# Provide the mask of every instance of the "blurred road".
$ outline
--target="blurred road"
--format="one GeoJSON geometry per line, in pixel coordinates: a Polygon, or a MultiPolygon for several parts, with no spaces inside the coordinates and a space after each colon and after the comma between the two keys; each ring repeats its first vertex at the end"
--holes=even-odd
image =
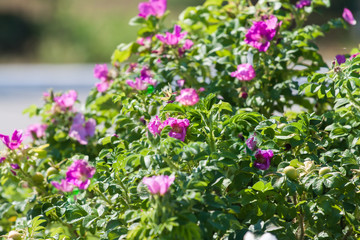
{"type": "Polygon", "coordinates": [[[94,64],[66,64],[62,65],[40,64],[8,64],[0,65],[0,134],[10,134],[16,129],[26,129],[29,124],[38,122],[40,120],[35,118],[29,119],[28,115],[23,115],[22,111],[33,104],[40,106],[42,105],[42,96],[43,92],[47,91],[51,88],[55,91],[66,91],[70,89],[74,89],[78,92],[80,101],[83,103],[87,95],[90,90],[98,80],[93,77],[93,70],[94,64]]]}

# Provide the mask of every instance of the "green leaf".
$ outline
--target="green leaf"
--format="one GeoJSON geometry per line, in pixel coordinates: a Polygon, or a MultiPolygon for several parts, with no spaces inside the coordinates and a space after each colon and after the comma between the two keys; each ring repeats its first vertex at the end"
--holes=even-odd
{"type": "Polygon", "coordinates": [[[120,44],[114,52],[111,58],[112,60],[112,64],[115,64],[116,62],[121,63],[127,60],[131,55],[133,46],[134,46],[134,43],[129,43],[131,44],[120,44]]]}

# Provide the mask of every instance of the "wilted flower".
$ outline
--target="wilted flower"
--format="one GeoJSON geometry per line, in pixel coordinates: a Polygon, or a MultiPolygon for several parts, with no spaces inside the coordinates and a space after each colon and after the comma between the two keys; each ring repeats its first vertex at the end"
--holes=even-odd
{"type": "Polygon", "coordinates": [[[175,180],[175,176],[159,175],[161,176],[144,177],[142,181],[148,188],[151,194],[158,194],[161,196],[163,196],[168,190],[171,185],[174,181],[175,180]]]}
{"type": "Polygon", "coordinates": [[[352,25],[356,25],[356,20],[354,18],[352,13],[349,9],[345,8],[344,8],[342,16],[346,22],[347,22],[352,25]]]}
{"type": "Polygon", "coordinates": [[[270,46],[270,42],[274,37],[276,34],[277,28],[281,25],[281,21],[279,24],[277,19],[274,15],[270,16],[268,20],[255,22],[254,23],[248,31],[245,36],[245,43],[246,43],[256,48],[260,51],[265,53],[270,46]]]}
{"type": "Polygon", "coordinates": [[[256,159],[254,165],[255,167],[260,169],[263,170],[267,170],[270,166],[271,159],[273,156],[274,155],[272,150],[264,150],[258,149],[256,153],[255,152],[255,157],[256,159]]]}
{"type": "Polygon", "coordinates": [[[300,0],[298,3],[297,1],[296,8],[300,8],[298,9],[303,8],[306,6],[310,6],[311,4],[311,0],[300,0]]]}
{"type": "Polygon", "coordinates": [[[179,102],[184,105],[190,106],[194,105],[199,101],[199,97],[195,89],[189,88],[185,89],[182,89],[179,96],[176,97],[176,101],[179,102]]]}
{"type": "Polygon", "coordinates": [[[241,81],[249,81],[253,79],[256,75],[255,71],[252,65],[250,64],[241,64],[237,66],[237,70],[231,73],[231,77],[235,77],[241,81]]]}
{"type": "Polygon", "coordinates": [[[340,65],[346,62],[346,59],[344,55],[336,55],[336,57],[335,57],[338,64],[340,65]]]}
{"type": "Polygon", "coordinates": [[[61,183],[60,183],[53,181],[51,183],[54,187],[63,192],[72,192],[74,187],[74,185],[73,185],[66,180],[62,178],[61,183]]]}
{"type": "Polygon", "coordinates": [[[20,146],[22,142],[24,137],[23,134],[22,130],[15,130],[12,135],[10,140],[10,136],[6,135],[4,135],[0,134],[0,138],[5,145],[10,149],[12,150],[16,149],[20,146]]]}
{"type": "Polygon", "coordinates": [[[77,92],[73,90],[68,91],[70,92],[64,93],[64,94],[60,96],[54,97],[54,100],[57,105],[58,106],[64,111],[68,110],[72,110],[72,108],[75,103],[77,99],[77,92]]]}
{"type": "Polygon", "coordinates": [[[246,144],[249,149],[253,151],[256,149],[257,142],[256,139],[255,134],[253,135],[249,138],[246,140],[246,144]]]}
{"type": "Polygon", "coordinates": [[[37,123],[30,125],[27,129],[27,134],[25,135],[29,135],[33,137],[36,136],[37,139],[41,138],[45,136],[45,132],[48,126],[49,125],[37,123]]]}
{"type": "Polygon", "coordinates": [[[171,137],[184,141],[185,139],[187,128],[190,124],[188,119],[181,119],[171,118],[171,117],[166,120],[163,123],[160,127],[162,129],[166,126],[171,126],[172,129],[170,130],[169,135],[171,137]]]}
{"type": "Polygon", "coordinates": [[[157,34],[156,37],[162,42],[167,45],[173,45],[171,46],[177,45],[180,41],[181,40],[187,35],[187,32],[185,32],[181,33],[181,28],[179,25],[175,25],[174,28],[173,33],[166,32],[166,35],[164,36],[160,34],[157,34]]]}
{"type": "Polygon", "coordinates": [[[162,123],[159,117],[157,115],[154,120],[153,118],[149,123],[148,126],[149,131],[154,135],[162,133],[161,132],[161,128],[159,127],[163,124],[162,123]]]}
{"type": "Polygon", "coordinates": [[[138,5],[139,11],[139,16],[145,18],[146,18],[150,15],[154,15],[153,16],[159,17],[163,16],[166,10],[167,6],[167,0],[151,0],[148,2],[143,2],[138,5]]]}
{"type": "Polygon", "coordinates": [[[85,123],[85,118],[83,114],[79,113],[74,117],[73,123],[70,129],[69,134],[70,137],[76,139],[80,144],[85,145],[88,143],[87,138],[91,137],[95,134],[96,122],[95,120],[91,118],[87,121],[85,123]]]}
{"type": "Polygon", "coordinates": [[[66,174],[66,181],[76,186],[80,189],[86,189],[90,184],[90,180],[88,179],[92,178],[95,173],[96,169],[88,164],[88,162],[84,160],[76,160],[68,169],[67,173],[66,174]]]}

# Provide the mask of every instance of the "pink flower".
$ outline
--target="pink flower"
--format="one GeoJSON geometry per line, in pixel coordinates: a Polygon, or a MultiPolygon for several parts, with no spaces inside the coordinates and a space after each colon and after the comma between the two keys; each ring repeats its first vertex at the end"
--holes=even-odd
{"type": "Polygon", "coordinates": [[[281,23],[282,22],[278,23],[278,20],[274,15],[270,16],[268,20],[255,22],[253,24],[246,34],[245,37],[245,43],[246,43],[256,48],[261,52],[266,52],[267,50],[270,46],[270,41],[275,37],[277,29],[281,24],[281,23]]]}
{"type": "Polygon", "coordinates": [[[2,163],[7,159],[5,157],[0,157],[0,163],[2,163]]]}
{"type": "Polygon", "coordinates": [[[78,187],[80,189],[86,189],[90,184],[90,180],[88,179],[92,178],[96,171],[96,169],[88,164],[88,162],[84,160],[76,160],[68,169],[67,173],[66,174],[66,181],[71,184],[78,187]]]}
{"type": "Polygon", "coordinates": [[[151,45],[152,40],[152,36],[149,36],[144,38],[142,37],[141,37],[136,40],[136,44],[137,43],[142,46],[149,48],[151,45]]]}
{"type": "Polygon", "coordinates": [[[190,106],[194,105],[199,101],[199,97],[195,89],[189,88],[185,89],[182,89],[179,96],[176,97],[176,101],[181,103],[183,105],[190,106]]]}
{"type": "Polygon", "coordinates": [[[352,25],[356,25],[356,20],[354,18],[352,13],[349,9],[345,8],[344,8],[342,16],[346,22],[347,22],[352,25]]]}
{"type": "Polygon", "coordinates": [[[84,114],[78,113],[75,117],[73,121],[73,123],[70,129],[69,134],[70,137],[77,140],[80,144],[84,145],[88,144],[87,138],[91,137],[95,134],[96,122],[94,119],[89,119],[89,120],[85,122],[84,114]]]}
{"type": "Polygon", "coordinates": [[[148,126],[149,131],[154,135],[162,133],[161,132],[161,128],[159,127],[163,124],[162,123],[159,117],[157,115],[154,120],[153,118],[149,123],[148,126]]]}
{"type": "Polygon", "coordinates": [[[360,53],[356,53],[352,55],[351,55],[349,59],[351,60],[360,54],[360,53]]]}
{"type": "Polygon", "coordinates": [[[166,34],[165,36],[158,34],[156,36],[160,41],[167,45],[171,45],[172,46],[177,45],[180,41],[181,40],[187,35],[187,32],[185,32],[181,33],[181,28],[179,25],[175,25],[174,28],[173,33],[166,32],[166,34]]]}
{"type": "Polygon", "coordinates": [[[60,96],[54,97],[54,100],[57,105],[58,106],[64,111],[68,110],[72,110],[72,108],[75,103],[77,99],[77,92],[73,90],[71,90],[67,93],[64,93],[64,94],[60,96]]]}
{"type": "Polygon", "coordinates": [[[148,86],[148,85],[145,81],[140,78],[135,78],[136,81],[135,82],[131,80],[127,80],[126,83],[131,87],[137,90],[146,90],[148,86]]]}
{"type": "Polygon", "coordinates": [[[163,16],[166,10],[167,6],[167,0],[151,0],[148,2],[143,2],[138,5],[139,11],[139,16],[145,18],[146,18],[150,15],[154,15],[153,16],[159,17],[163,16]]]}
{"type": "Polygon", "coordinates": [[[33,137],[33,139],[35,135],[37,139],[41,138],[45,136],[45,132],[48,126],[49,125],[43,124],[36,123],[38,124],[33,124],[28,127],[26,135],[29,135],[33,137]]]}
{"type": "Polygon", "coordinates": [[[258,149],[256,153],[255,152],[255,157],[256,159],[254,165],[257,168],[263,170],[267,170],[270,166],[271,159],[274,155],[272,150],[264,150],[258,149]]]}
{"type": "Polygon", "coordinates": [[[171,185],[174,181],[175,180],[175,176],[159,175],[161,176],[144,177],[142,181],[146,186],[147,184],[148,190],[149,190],[151,194],[158,194],[161,196],[163,196],[168,190],[171,185]]]}
{"type": "Polygon", "coordinates": [[[179,50],[178,51],[180,56],[183,56],[186,50],[192,49],[191,48],[193,45],[194,44],[192,40],[188,39],[186,39],[184,44],[183,47],[179,48],[179,50]]]}
{"type": "Polygon", "coordinates": [[[205,88],[204,87],[200,87],[198,91],[200,92],[204,92],[205,90],[205,88]]]}
{"type": "Polygon", "coordinates": [[[254,69],[251,64],[241,64],[237,66],[237,70],[236,71],[231,73],[231,77],[235,77],[241,81],[249,81],[255,78],[256,74],[254,69]]]}
{"type": "Polygon", "coordinates": [[[172,129],[170,130],[169,135],[171,137],[184,141],[186,136],[187,128],[190,124],[188,119],[181,119],[171,118],[171,117],[166,120],[163,123],[160,127],[162,129],[166,126],[171,126],[172,129]]]}
{"type": "Polygon", "coordinates": [[[100,83],[96,83],[95,85],[99,93],[100,92],[105,92],[110,86],[110,85],[113,81],[108,78],[108,76],[109,72],[106,64],[96,64],[94,70],[94,77],[95,77],[101,80],[101,82],[100,83]]]}
{"type": "Polygon", "coordinates": [[[24,138],[22,130],[15,130],[12,135],[10,140],[10,136],[6,135],[4,135],[0,134],[0,138],[5,145],[10,149],[13,150],[19,148],[24,138]]]}
{"type": "Polygon", "coordinates": [[[94,77],[100,79],[102,81],[106,81],[108,76],[108,69],[106,64],[96,64],[94,70],[94,77]]]}
{"type": "Polygon", "coordinates": [[[51,183],[54,187],[63,192],[72,192],[74,187],[73,185],[66,180],[62,178],[61,183],[60,183],[53,181],[51,183]]]}
{"type": "Polygon", "coordinates": [[[105,81],[97,83],[95,85],[99,93],[100,91],[101,93],[106,91],[110,86],[110,84],[113,82],[111,81],[105,81]]]}

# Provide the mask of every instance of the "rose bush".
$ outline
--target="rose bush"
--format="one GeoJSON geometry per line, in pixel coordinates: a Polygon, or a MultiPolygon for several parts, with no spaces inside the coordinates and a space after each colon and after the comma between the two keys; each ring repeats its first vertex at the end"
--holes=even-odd
{"type": "Polygon", "coordinates": [[[140,14],[129,22],[139,27],[138,38],[128,44],[120,44],[113,54],[111,69],[105,64],[95,66],[94,76],[100,80],[89,94],[83,113],[77,110],[77,95],[75,91],[59,94],[51,92],[44,94],[44,107],[31,106],[26,112],[31,116],[41,116],[43,122],[30,127],[25,135],[17,129],[12,136],[0,135],[7,150],[1,153],[0,217],[1,234],[9,238],[33,239],[244,239],[312,239],[358,239],[360,235],[360,167],[360,91],[360,59],[357,48],[344,57],[345,61],[335,62],[329,69],[318,52],[315,39],[331,29],[356,24],[349,9],[345,9],[343,18],[330,19],[322,25],[306,25],[309,15],[331,4],[326,0],[301,1],[297,3],[273,0],[252,1],[238,0],[230,1],[208,0],[201,6],[187,8],[174,27],[168,29],[163,26],[167,14],[165,0],[150,0],[139,5],[140,14]],[[33,136],[29,144],[22,140],[27,136],[33,136]],[[300,79],[305,77],[307,82],[300,85],[300,79]],[[297,112],[290,110],[294,105],[298,108],[297,112]]]}

